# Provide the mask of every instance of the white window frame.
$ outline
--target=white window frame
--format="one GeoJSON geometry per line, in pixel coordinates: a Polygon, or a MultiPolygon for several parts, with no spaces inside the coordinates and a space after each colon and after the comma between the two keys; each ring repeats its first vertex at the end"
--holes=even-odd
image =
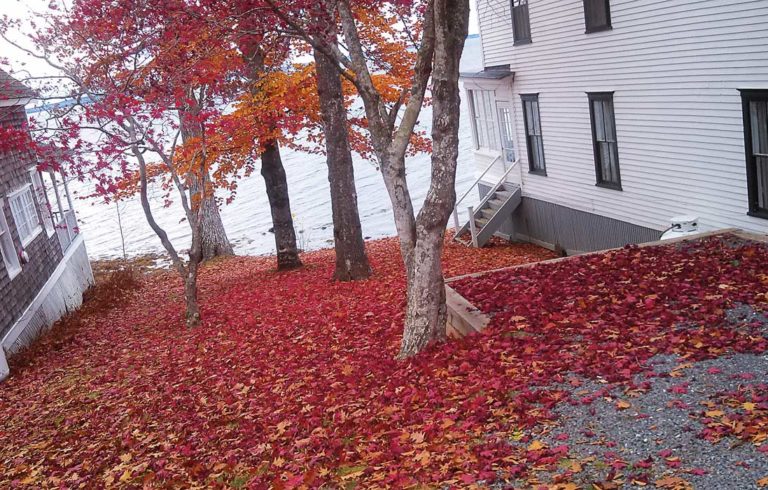
{"type": "Polygon", "coordinates": [[[22,248],[26,248],[42,231],[39,217],[35,206],[35,202],[30,183],[25,185],[8,195],[8,199],[11,212],[15,222],[22,248]]]}
{"type": "Polygon", "coordinates": [[[4,264],[10,280],[14,279],[22,270],[18,255],[4,212],[4,202],[0,198],[0,257],[4,264]]]}
{"type": "Polygon", "coordinates": [[[476,150],[483,150],[493,152],[497,152],[501,151],[500,135],[497,117],[497,113],[495,95],[495,90],[481,89],[474,89],[468,89],[472,131],[476,150]]]}
{"type": "Polygon", "coordinates": [[[42,178],[36,167],[31,167],[29,171],[33,189],[41,212],[43,224],[47,237],[49,238],[53,236],[55,232],[55,228],[52,210],[49,203],[46,190],[44,186],[42,178]]]}

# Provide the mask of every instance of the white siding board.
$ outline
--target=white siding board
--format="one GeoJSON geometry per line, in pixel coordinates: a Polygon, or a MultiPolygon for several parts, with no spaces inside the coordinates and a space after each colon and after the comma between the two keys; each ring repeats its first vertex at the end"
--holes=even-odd
{"type": "Polygon", "coordinates": [[[532,44],[513,47],[509,0],[477,0],[485,65],[510,64],[515,72],[512,93],[521,166],[528,170],[520,94],[538,92],[547,171],[547,177],[523,173],[524,195],[656,229],[666,228],[670,216],[685,213],[700,214],[703,226],[718,227],[736,226],[760,232],[768,232],[768,221],[746,216],[747,198],[740,88],[768,88],[768,0],[663,0],[610,0],[613,30],[585,35],[583,7],[581,0],[529,0],[532,44]],[[623,192],[596,187],[587,92],[613,91],[623,192]]]}

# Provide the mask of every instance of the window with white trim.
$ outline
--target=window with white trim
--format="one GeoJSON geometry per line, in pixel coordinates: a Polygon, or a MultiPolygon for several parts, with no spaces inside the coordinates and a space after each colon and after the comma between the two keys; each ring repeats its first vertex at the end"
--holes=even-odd
{"type": "Polygon", "coordinates": [[[22,247],[26,247],[42,230],[40,224],[35,205],[30,185],[26,185],[21,189],[14,192],[8,198],[12,215],[17,228],[22,247]]]}
{"type": "Polygon", "coordinates": [[[7,222],[5,218],[3,202],[0,199],[0,256],[5,266],[8,276],[12,279],[21,271],[21,267],[16,249],[7,222]]]}
{"type": "Polygon", "coordinates": [[[496,151],[500,149],[498,132],[495,117],[493,90],[479,90],[473,89],[468,91],[469,97],[473,131],[476,149],[484,149],[496,151]]]}
{"type": "Polygon", "coordinates": [[[52,212],[47,196],[47,194],[40,174],[35,167],[30,170],[30,175],[35,195],[39,204],[43,222],[43,226],[48,237],[50,237],[54,234],[55,230],[52,212]]]}

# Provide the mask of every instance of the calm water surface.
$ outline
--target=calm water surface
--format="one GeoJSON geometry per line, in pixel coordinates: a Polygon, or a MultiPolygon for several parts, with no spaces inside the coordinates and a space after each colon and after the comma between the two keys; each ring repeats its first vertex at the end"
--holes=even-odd
{"type": "MultiPolygon", "coordinates": [[[[330,195],[325,157],[283,149],[282,154],[287,176],[294,220],[301,247],[307,250],[329,247],[333,242],[330,195]]],[[[274,250],[274,235],[268,231],[271,227],[271,216],[263,180],[257,171],[240,181],[236,199],[230,204],[223,205],[221,212],[226,231],[238,254],[245,255],[271,254],[274,250]]],[[[389,198],[382,177],[373,163],[356,157],[355,162],[355,174],[363,233],[366,238],[379,238],[396,234],[389,198]]],[[[75,205],[91,258],[113,258],[123,256],[116,204],[108,205],[96,200],[78,200],[75,205]]],[[[127,255],[131,256],[148,253],[164,253],[162,245],[147,223],[137,198],[119,204],[127,255]]],[[[164,208],[161,191],[152,192],[153,209],[157,220],[165,229],[176,247],[182,249],[189,248],[190,234],[187,223],[180,220],[184,213],[176,202],[169,208],[164,208]]],[[[474,181],[475,167],[472,160],[471,147],[472,143],[465,109],[462,113],[459,162],[456,181],[457,192],[461,195],[474,181]]],[[[407,176],[416,211],[420,208],[429,186],[430,160],[428,153],[407,159],[407,176]]],[[[424,112],[421,120],[429,120],[429,111],[424,112]]]]}

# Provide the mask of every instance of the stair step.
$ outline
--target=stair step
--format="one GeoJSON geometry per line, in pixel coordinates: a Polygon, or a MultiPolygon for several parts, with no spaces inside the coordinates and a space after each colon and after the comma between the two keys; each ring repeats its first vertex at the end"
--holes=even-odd
{"type": "Polygon", "coordinates": [[[486,207],[481,209],[480,212],[482,216],[482,217],[486,218],[490,220],[496,213],[496,210],[491,208],[486,207]]]}
{"type": "Polygon", "coordinates": [[[479,229],[480,229],[484,228],[487,224],[489,220],[489,219],[481,217],[482,218],[476,218],[475,222],[478,228],[479,229]]]}
{"type": "Polygon", "coordinates": [[[455,242],[456,241],[466,246],[470,246],[471,244],[471,240],[464,240],[459,238],[455,238],[455,242]]]}
{"type": "Polygon", "coordinates": [[[490,208],[494,210],[494,211],[500,209],[503,205],[505,201],[503,199],[493,198],[488,201],[487,204],[490,208]]]}
{"type": "Polygon", "coordinates": [[[494,198],[498,197],[504,200],[505,201],[511,197],[512,196],[512,192],[503,190],[497,190],[495,193],[494,198]]]}

